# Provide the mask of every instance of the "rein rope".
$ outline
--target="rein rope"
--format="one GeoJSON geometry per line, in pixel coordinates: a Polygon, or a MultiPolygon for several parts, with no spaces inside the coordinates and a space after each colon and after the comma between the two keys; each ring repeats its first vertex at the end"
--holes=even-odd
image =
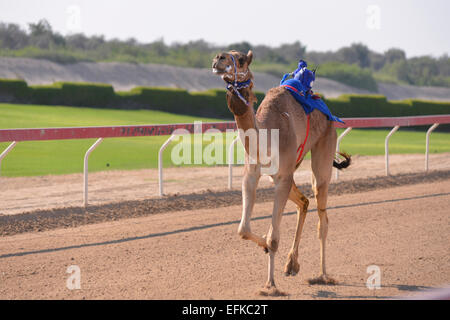
{"type": "MultiPolygon", "coordinates": [[[[307,114],[307,125],[305,138],[303,143],[301,144],[300,145],[297,150],[297,153],[299,153],[296,163],[298,164],[302,157],[307,140],[309,135],[310,123],[310,114],[307,114]]],[[[303,96],[303,93],[299,91],[295,88],[289,85],[281,85],[282,87],[286,87],[291,89],[303,96]]]]}
{"type": "Polygon", "coordinates": [[[310,114],[308,114],[307,117],[307,122],[306,135],[303,143],[298,147],[297,152],[297,154],[300,150],[300,152],[297,159],[296,163],[299,163],[300,159],[301,160],[304,150],[309,134],[310,124],[310,114]]]}
{"type": "Polygon", "coordinates": [[[227,90],[234,92],[238,97],[241,101],[243,101],[245,105],[249,106],[248,102],[242,95],[239,91],[241,89],[247,88],[249,87],[251,83],[251,79],[241,82],[237,81],[237,68],[235,59],[233,55],[231,53],[230,57],[231,56],[234,66],[234,81],[232,82],[227,82],[227,90]]]}

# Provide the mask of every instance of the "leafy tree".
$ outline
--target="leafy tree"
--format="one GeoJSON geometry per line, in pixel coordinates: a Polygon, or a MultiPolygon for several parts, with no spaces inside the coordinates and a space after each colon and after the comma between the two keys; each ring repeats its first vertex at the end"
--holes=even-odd
{"type": "Polygon", "coordinates": [[[30,43],[35,46],[44,49],[48,49],[52,47],[59,46],[65,46],[65,38],[57,33],[53,33],[52,29],[50,25],[47,20],[43,19],[34,24],[35,23],[29,23],[30,35],[30,43]]]}
{"type": "Polygon", "coordinates": [[[54,31],[47,20],[43,19],[35,23],[30,23],[27,30],[21,29],[19,25],[0,23],[0,55],[5,56],[30,57],[50,60],[60,63],[72,63],[78,61],[125,61],[135,63],[156,63],[190,67],[205,68],[210,66],[212,56],[218,52],[233,49],[245,52],[253,50],[255,59],[252,70],[270,73],[277,76],[293,70],[300,58],[307,60],[309,65],[320,65],[319,74],[351,85],[375,90],[374,76],[380,80],[418,85],[450,86],[450,60],[447,54],[438,58],[428,57],[417,57],[408,59],[404,51],[397,48],[392,48],[383,53],[373,52],[363,43],[355,43],[337,50],[324,52],[310,51],[299,41],[290,44],[286,43],[276,47],[264,45],[253,45],[246,41],[234,43],[228,46],[213,45],[201,39],[184,43],[166,44],[162,38],[149,43],[139,43],[134,37],[124,40],[116,39],[106,40],[102,35],[88,36],[81,33],[64,36],[54,31]]]}
{"type": "Polygon", "coordinates": [[[406,55],[404,51],[400,49],[394,48],[390,48],[392,49],[388,49],[384,54],[386,63],[392,63],[398,60],[402,61],[406,60],[406,55]]]}
{"type": "Polygon", "coordinates": [[[360,43],[356,43],[358,44],[353,44],[349,47],[343,47],[337,51],[338,61],[344,62],[350,64],[358,64],[361,68],[365,68],[370,66],[370,62],[369,55],[370,49],[369,51],[368,47],[360,43]]]}
{"type": "Polygon", "coordinates": [[[28,45],[29,41],[28,36],[25,31],[24,31],[16,24],[10,24],[0,23],[0,48],[6,48],[10,49],[15,50],[23,48],[28,45]]]}
{"type": "Polygon", "coordinates": [[[370,71],[369,70],[360,68],[357,64],[349,65],[344,63],[338,62],[328,62],[321,65],[317,72],[318,76],[322,76],[328,78],[344,83],[351,86],[375,92],[377,91],[377,84],[370,71]]]}
{"type": "Polygon", "coordinates": [[[227,49],[230,50],[235,50],[246,53],[252,48],[252,45],[249,43],[245,41],[242,41],[244,42],[230,44],[227,49]]]}

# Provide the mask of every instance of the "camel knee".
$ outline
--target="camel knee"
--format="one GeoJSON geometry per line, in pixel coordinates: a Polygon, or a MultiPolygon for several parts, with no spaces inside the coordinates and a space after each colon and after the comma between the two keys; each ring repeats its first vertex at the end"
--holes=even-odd
{"type": "Polygon", "coordinates": [[[268,238],[266,242],[268,247],[270,251],[275,252],[278,250],[279,242],[279,240],[271,238],[268,238]]]}
{"type": "Polygon", "coordinates": [[[279,242],[279,241],[274,239],[270,239],[268,242],[268,245],[270,249],[272,252],[276,252],[278,248],[279,242]]]}

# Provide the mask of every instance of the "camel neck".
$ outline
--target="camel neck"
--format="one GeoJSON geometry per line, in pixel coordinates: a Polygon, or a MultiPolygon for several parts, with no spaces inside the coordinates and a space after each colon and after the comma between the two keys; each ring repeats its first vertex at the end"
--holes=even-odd
{"type": "Polygon", "coordinates": [[[240,89],[240,93],[244,96],[247,101],[249,101],[249,105],[247,105],[235,95],[229,91],[227,93],[227,103],[230,110],[233,113],[237,127],[245,131],[249,129],[256,129],[256,121],[255,114],[253,109],[254,97],[253,93],[250,88],[240,89]]]}
{"type": "Polygon", "coordinates": [[[256,124],[256,119],[253,110],[249,110],[243,115],[239,115],[241,116],[234,115],[235,121],[238,129],[242,129],[242,130],[246,131],[250,129],[257,129],[256,124]]]}

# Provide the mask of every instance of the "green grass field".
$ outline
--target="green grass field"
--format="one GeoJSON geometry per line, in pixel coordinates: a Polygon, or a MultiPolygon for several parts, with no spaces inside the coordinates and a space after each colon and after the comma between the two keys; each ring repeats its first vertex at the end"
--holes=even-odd
{"type": "MultiPolygon", "coordinates": [[[[221,120],[172,114],[157,111],[141,110],[119,110],[48,106],[5,104],[0,104],[0,129],[13,128],[28,128],[51,127],[127,125],[149,124],[190,123],[197,121],[209,122],[221,120]]],[[[95,139],[21,142],[2,160],[0,176],[29,176],[54,174],[80,173],[83,169],[83,158],[86,151],[95,141],[95,139]]],[[[154,137],[114,138],[105,139],[91,155],[89,161],[89,171],[118,170],[125,170],[157,167],[158,150],[168,136],[154,137]]],[[[388,130],[358,130],[354,129],[341,143],[341,149],[351,154],[368,155],[384,155],[384,139],[388,130]]],[[[390,141],[390,150],[391,154],[425,153],[425,132],[417,132],[401,129],[393,135],[390,141]]],[[[443,152],[450,152],[450,133],[432,133],[430,152],[434,153],[443,152]]],[[[171,160],[171,150],[175,144],[173,142],[165,151],[163,160],[165,167],[175,166],[171,160]]],[[[0,143],[0,153],[7,147],[10,143],[0,143]]],[[[204,148],[210,142],[204,142],[204,148]]]]}

